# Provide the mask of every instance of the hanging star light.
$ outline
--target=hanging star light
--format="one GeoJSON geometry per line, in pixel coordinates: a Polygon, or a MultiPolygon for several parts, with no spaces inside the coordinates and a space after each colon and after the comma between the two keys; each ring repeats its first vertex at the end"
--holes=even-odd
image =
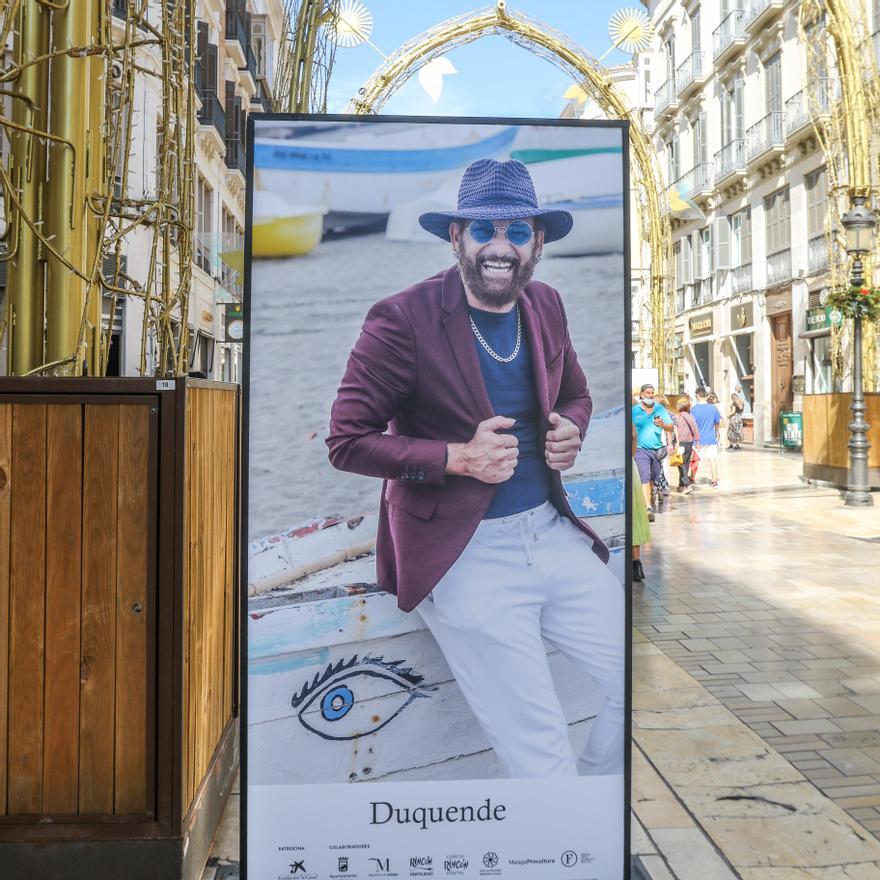
{"type": "Polygon", "coordinates": [[[629,54],[642,50],[648,47],[653,37],[653,27],[648,15],[642,10],[629,8],[617,11],[610,17],[608,32],[614,46],[629,54]]]}
{"type": "Polygon", "coordinates": [[[373,20],[372,15],[364,4],[359,0],[344,0],[340,5],[332,31],[338,45],[347,48],[357,46],[369,41],[373,28],[373,20]]]}

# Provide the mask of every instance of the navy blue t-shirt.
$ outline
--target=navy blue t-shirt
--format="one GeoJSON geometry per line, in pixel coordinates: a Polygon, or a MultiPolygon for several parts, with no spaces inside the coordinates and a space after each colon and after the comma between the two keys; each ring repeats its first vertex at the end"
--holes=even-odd
{"type": "MultiPolygon", "coordinates": [[[[540,505],[550,497],[551,476],[544,457],[543,441],[540,430],[540,411],[534,381],[530,351],[524,325],[518,355],[510,363],[502,363],[492,358],[475,337],[475,342],[483,378],[495,414],[517,420],[507,432],[517,437],[519,458],[513,477],[497,485],[495,495],[486,514],[487,519],[508,516],[540,505]]],[[[516,308],[504,314],[471,308],[470,313],[483,338],[500,357],[508,357],[515,350],[517,327],[516,308]]]]}

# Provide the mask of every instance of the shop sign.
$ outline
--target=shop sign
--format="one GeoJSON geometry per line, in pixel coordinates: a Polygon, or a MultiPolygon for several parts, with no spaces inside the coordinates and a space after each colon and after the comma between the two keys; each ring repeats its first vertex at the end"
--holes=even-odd
{"type": "Polygon", "coordinates": [[[806,327],[807,331],[812,331],[830,328],[832,323],[830,306],[822,306],[808,309],[806,313],[806,327]]]}
{"type": "Polygon", "coordinates": [[[753,326],[753,305],[750,301],[749,303],[744,303],[731,307],[730,312],[730,324],[731,332],[735,332],[742,329],[753,326]]]}
{"type": "Polygon", "coordinates": [[[711,335],[713,332],[713,317],[711,313],[690,318],[689,323],[690,336],[692,339],[711,335]]]}

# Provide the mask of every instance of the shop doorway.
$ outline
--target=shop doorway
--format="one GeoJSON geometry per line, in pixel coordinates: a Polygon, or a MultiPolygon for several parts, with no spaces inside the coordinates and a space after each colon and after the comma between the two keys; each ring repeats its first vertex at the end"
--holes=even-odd
{"type": "Polygon", "coordinates": [[[792,326],[791,311],[770,317],[772,350],[771,354],[772,376],[772,392],[771,396],[772,416],[772,434],[775,438],[778,434],[779,412],[790,410],[793,402],[792,389],[793,359],[792,326]]]}
{"type": "Polygon", "coordinates": [[[712,379],[710,341],[692,343],[692,348],[694,361],[695,375],[698,386],[703,386],[707,388],[711,388],[712,379]]]}

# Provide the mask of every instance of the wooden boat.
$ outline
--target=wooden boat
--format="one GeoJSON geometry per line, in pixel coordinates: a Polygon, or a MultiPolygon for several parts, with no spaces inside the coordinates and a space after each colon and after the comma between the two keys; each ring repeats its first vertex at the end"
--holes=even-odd
{"type": "MultiPolygon", "coordinates": [[[[249,548],[248,599],[249,780],[252,785],[297,783],[489,778],[505,775],[465,701],[443,657],[418,613],[401,613],[394,597],[376,584],[374,547],[376,518],[370,515],[352,518],[324,517],[252,543],[249,548]]],[[[625,527],[623,470],[589,472],[590,451],[583,451],[565,487],[577,515],[586,516],[612,549],[612,568],[623,581],[625,527]]],[[[580,750],[602,699],[585,675],[555,650],[547,651],[556,689],[566,713],[575,750],[580,750]]]]}
{"type": "Polygon", "coordinates": [[[300,137],[296,128],[272,130],[273,137],[262,137],[262,123],[255,139],[254,166],[258,171],[261,188],[302,204],[320,205],[328,210],[326,228],[337,234],[359,230],[366,225],[374,229],[377,221],[383,222],[393,206],[433,192],[448,179],[459,180],[463,169],[475,159],[486,157],[506,158],[517,134],[516,128],[493,125],[455,125],[451,132],[446,127],[403,124],[373,125],[367,131],[362,124],[313,126],[300,137]]]}

